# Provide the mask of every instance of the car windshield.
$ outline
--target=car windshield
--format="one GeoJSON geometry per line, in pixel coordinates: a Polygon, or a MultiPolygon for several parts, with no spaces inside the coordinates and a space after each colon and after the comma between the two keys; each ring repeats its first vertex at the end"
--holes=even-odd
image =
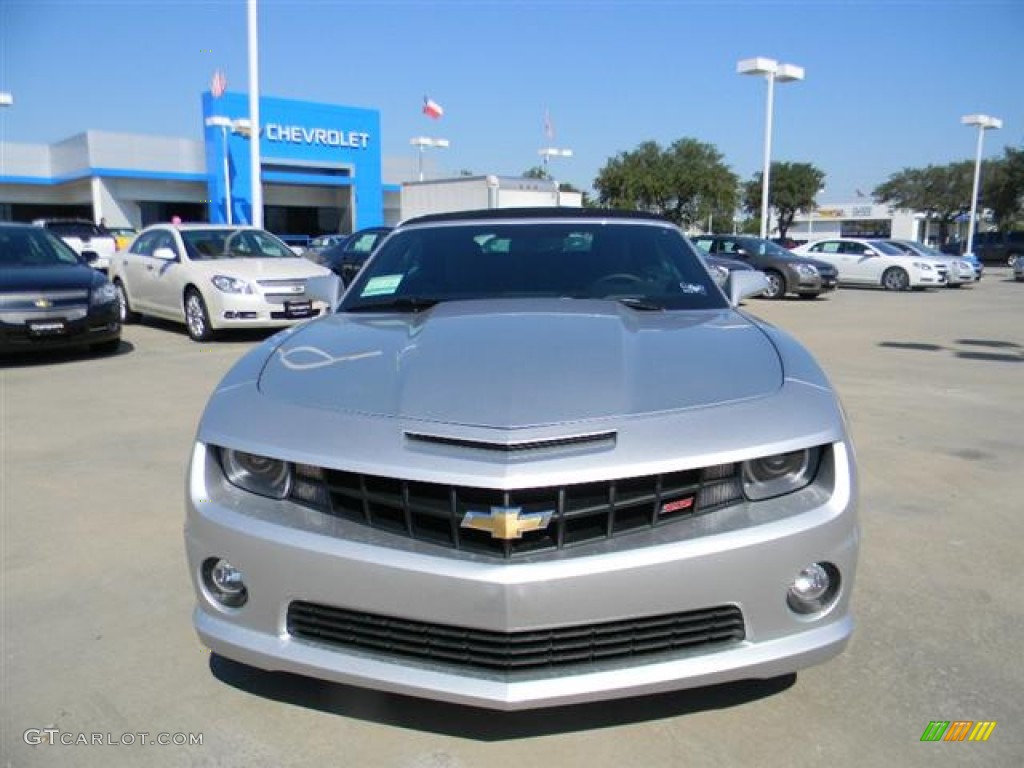
{"type": "Polygon", "coordinates": [[[617,300],[639,309],[697,309],[726,307],[727,303],[695,251],[676,228],[660,224],[589,221],[516,222],[484,220],[412,227],[398,231],[380,247],[346,294],[340,311],[404,310],[415,311],[443,301],[508,298],[592,298],[617,300]]]}
{"type": "Polygon", "coordinates": [[[83,263],[71,248],[42,229],[26,227],[0,227],[0,267],[29,267],[75,265],[83,263]]]}
{"type": "Polygon", "coordinates": [[[947,255],[936,249],[923,244],[915,244],[915,248],[921,253],[926,255],[943,259],[948,259],[947,255]]]}
{"type": "Polygon", "coordinates": [[[182,230],[181,234],[188,255],[191,260],[204,260],[254,258],[299,258],[288,246],[271,234],[262,230],[246,229],[211,228],[182,230]]]}
{"type": "Polygon", "coordinates": [[[88,238],[104,236],[105,234],[98,226],[86,221],[70,221],[66,222],[47,222],[46,228],[59,237],[69,237],[88,238]]]}
{"type": "Polygon", "coordinates": [[[790,258],[793,256],[792,252],[769,240],[764,240],[757,238],[744,238],[739,241],[741,245],[751,253],[766,256],[783,257],[790,258]]]}
{"type": "Polygon", "coordinates": [[[869,241],[871,246],[882,253],[888,255],[899,256],[904,255],[905,252],[898,247],[890,243],[883,241],[869,241]]]}

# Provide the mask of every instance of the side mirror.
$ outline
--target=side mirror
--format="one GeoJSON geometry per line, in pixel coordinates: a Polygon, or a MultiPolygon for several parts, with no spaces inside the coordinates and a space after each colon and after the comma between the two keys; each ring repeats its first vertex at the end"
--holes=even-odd
{"type": "Polygon", "coordinates": [[[94,263],[98,260],[99,256],[97,252],[91,251],[82,251],[79,255],[86,263],[90,265],[94,263]]]}
{"type": "Polygon", "coordinates": [[[176,261],[177,257],[175,253],[171,248],[163,247],[154,250],[153,255],[154,258],[165,261],[176,261]]]}
{"type": "Polygon", "coordinates": [[[766,275],[758,270],[735,270],[730,273],[727,285],[730,304],[734,307],[738,306],[743,298],[760,295],[770,288],[766,275]]]}

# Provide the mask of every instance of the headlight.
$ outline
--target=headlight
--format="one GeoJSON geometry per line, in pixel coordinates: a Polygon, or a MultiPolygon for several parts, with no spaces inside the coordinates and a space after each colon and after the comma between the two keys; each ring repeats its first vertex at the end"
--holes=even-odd
{"type": "Polygon", "coordinates": [[[932,271],[933,267],[929,264],[922,262],[914,262],[914,266],[923,271],[932,271]]]}
{"type": "Polygon", "coordinates": [[[808,264],[801,264],[796,267],[799,274],[809,277],[813,277],[818,275],[818,270],[814,265],[808,264]]]}
{"type": "Polygon", "coordinates": [[[95,306],[109,303],[117,300],[117,294],[115,288],[111,283],[107,282],[92,290],[90,296],[90,305],[95,306]]]}
{"type": "Polygon", "coordinates": [[[958,268],[962,270],[967,271],[973,269],[969,262],[962,261],[958,263],[958,268]]]}
{"type": "Polygon", "coordinates": [[[218,290],[227,293],[251,294],[254,292],[252,286],[247,282],[240,279],[222,275],[216,275],[211,278],[211,281],[218,290]]]}
{"type": "Polygon", "coordinates": [[[750,460],[743,463],[742,471],[744,492],[747,498],[753,500],[760,500],[783,495],[799,490],[812,482],[817,471],[821,450],[817,448],[809,448],[750,460]]]}
{"type": "Polygon", "coordinates": [[[223,470],[228,481],[237,487],[255,494],[283,500],[288,494],[292,483],[292,468],[289,463],[232,449],[221,449],[220,453],[223,470]]]}

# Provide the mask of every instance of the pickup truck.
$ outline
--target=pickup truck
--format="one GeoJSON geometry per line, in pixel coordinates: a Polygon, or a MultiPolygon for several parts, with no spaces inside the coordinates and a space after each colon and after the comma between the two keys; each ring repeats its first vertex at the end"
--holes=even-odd
{"type": "Polygon", "coordinates": [[[116,242],[114,236],[87,219],[36,219],[32,223],[45,229],[62,240],[89,263],[94,268],[106,274],[109,265],[110,257],[116,252],[116,242]]]}
{"type": "MultiPolygon", "coordinates": [[[[1013,266],[1017,259],[1024,256],[1024,231],[1014,231],[1006,232],[992,231],[981,233],[975,233],[971,250],[982,262],[1002,264],[1013,266]]],[[[960,255],[963,250],[964,243],[959,240],[953,240],[941,248],[944,253],[960,255]]]]}

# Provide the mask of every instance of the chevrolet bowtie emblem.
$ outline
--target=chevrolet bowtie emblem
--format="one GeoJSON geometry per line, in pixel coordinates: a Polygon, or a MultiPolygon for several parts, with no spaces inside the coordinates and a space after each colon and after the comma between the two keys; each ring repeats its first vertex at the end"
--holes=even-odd
{"type": "Polygon", "coordinates": [[[521,538],[524,532],[542,530],[548,526],[553,513],[552,511],[545,511],[533,513],[522,513],[522,507],[492,507],[489,512],[468,511],[461,522],[461,527],[489,532],[493,538],[508,540],[521,538]]]}
{"type": "Polygon", "coordinates": [[[52,302],[45,298],[40,298],[34,301],[34,306],[40,309],[45,309],[49,308],[53,306],[52,302]]]}

